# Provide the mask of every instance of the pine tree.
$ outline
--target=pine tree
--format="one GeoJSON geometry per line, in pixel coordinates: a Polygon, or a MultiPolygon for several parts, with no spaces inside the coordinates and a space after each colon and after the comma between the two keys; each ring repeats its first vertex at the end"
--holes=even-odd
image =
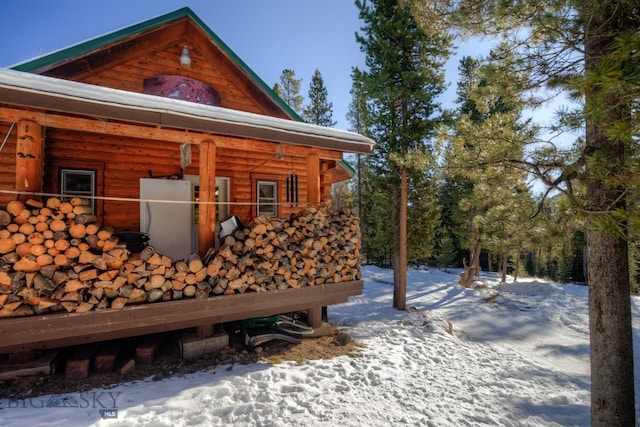
{"type": "Polygon", "coordinates": [[[516,265],[524,248],[528,228],[527,223],[534,210],[531,196],[526,186],[526,173],[513,167],[511,161],[521,161],[523,157],[523,147],[528,141],[526,128],[521,119],[519,100],[508,88],[501,87],[500,81],[493,81],[492,69],[501,62],[511,60],[508,56],[504,58],[492,56],[484,66],[479,60],[466,57],[461,60],[459,69],[461,77],[457,90],[459,107],[451,131],[445,138],[445,166],[450,183],[459,182],[466,191],[457,193],[457,218],[448,222],[458,224],[457,230],[466,238],[461,242],[470,250],[469,265],[461,282],[466,287],[474,275],[478,275],[478,257],[482,248],[498,256],[502,280],[506,280],[508,261],[514,258],[516,265]]]}
{"type": "Polygon", "coordinates": [[[457,249],[455,245],[453,237],[449,231],[445,228],[444,228],[439,231],[445,231],[440,236],[437,243],[438,246],[437,255],[434,260],[434,265],[439,268],[443,269],[445,271],[456,266],[457,265],[458,255],[457,249]]]}
{"type": "MultiPolygon", "coordinates": [[[[369,114],[366,94],[362,84],[362,74],[358,67],[354,67],[352,71],[352,89],[350,90],[351,98],[346,118],[351,125],[350,130],[357,133],[365,135],[368,133],[369,125],[369,114]]],[[[355,167],[357,172],[356,195],[356,201],[357,213],[363,220],[366,212],[362,209],[363,169],[365,164],[362,159],[363,155],[358,154],[356,158],[356,163],[355,167]]]]}
{"type": "Polygon", "coordinates": [[[296,113],[300,114],[301,109],[304,98],[300,93],[302,79],[296,79],[295,72],[290,69],[284,69],[281,74],[279,83],[275,83],[273,88],[274,92],[284,100],[286,104],[290,106],[296,113]]]}
{"type": "Polygon", "coordinates": [[[273,87],[273,90],[276,95],[282,98],[283,94],[282,93],[282,89],[279,83],[275,83],[273,87]]]}
{"type": "MultiPolygon", "coordinates": [[[[443,65],[449,53],[450,39],[447,35],[428,35],[419,29],[410,11],[399,5],[397,0],[356,0],[364,26],[356,38],[366,55],[367,70],[360,74],[361,84],[367,95],[370,124],[369,133],[377,142],[375,155],[367,161],[381,186],[371,192],[376,196],[375,206],[391,210],[389,217],[373,217],[370,212],[366,224],[371,229],[363,229],[363,233],[384,233],[387,242],[393,242],[394,290],[394,307],[404,310],[406,305],[407,236],[409,187],[411,183],[429,187],[432,178],[429,169],[432,162],[430,140],[439,121],[437,96],[444,91],[443,65]],[[392,226],[384,229],[378,225],[390,218],[392,226]],[[386,194],[387,200],[380,205],[378,198],[386,194]]],[[[422,244],[435,238],[419,229],[422,244]]],[[[419,211],[420,219],[425,215],[425,205],[419,211]]]]}
{"type": "Polygon", "coordinates": [[[438,238],[435,250],[435,265],[439,267],[463,267],[463,261],[468,255],[468,248],[466,241],[468,237],[470,220],[461,208],[461,201],[470,196],[474,184],[460,174],[447,168],[448,161],[445,154],[440,171],[440,178],[437,184],[436,193],[437,202],[441,209],[441,219],[438,231],[438,238]],[[451,260],[443,264],[442,259],[451,260]]]}
{"type": "Polygon", "coordinates": [[[537,142],[528,161],[520,163],[551,188],[566,194],[585,216],[586,256],[588,267],[591,368],[591,425],[631,426],[635,425],[633,349],[631,319],[628,244],[629,226],[638,224],[638,214],[627,200],[630,194],[637,194],[640,184],[638,177],[638,144],[640,81],[638,66],[640,59],[640,8],[637,2],[629,0],[567,1],[522,0],[510,2],[491,0],[432,1],[402,0],[410,4],[420,18],[425,31],[450,31],[453,26],[471,32],[495,35],[509,34],[501,48],[515,57],[498,70],[506,83],[516,69],[529,75],[522,92],[563,90],[581,105],[577,110],[561,113],[551,131],[582,129],[583,133],[570,150],[563,151],[551,140],[537,142]],[[584,184],[584,192],[575,191],[576,179],[584,184]]]}
{"type": "Polygon", "coordinates": [[[351,125],[351,130],[357,133],[364,134],[368,133],[370,125],[369,120],[370,113],[369,112],[367,95],[363,84],[362,71],[357,67],[353,67],[351,76],[352,80],[351,99],[346,117],[351,125]]]}
{"type": "Polygon", "coordinates": [[[333,107],[332,103],[328,101],[328,93],[320,72],[317,68],[312,77],[308,94],[309,104],[304,107],[302,114],[303,119],[308,123],[314,124],[327,127],[333,127],[337,123],[332,119],[333,111],[333,107]]]}
{"type": "Polygon", "coordinates": [[[394,227],[392,223],[392,207],[390,194],[385,186],[388,179],[379,175],[371,164],[372,155],[363,159],[361,172],[362,182],[361,214],[362,250],[367,262],[385,268],[390,268],[394,252],[393,241],[390,232],[394,227]]]}

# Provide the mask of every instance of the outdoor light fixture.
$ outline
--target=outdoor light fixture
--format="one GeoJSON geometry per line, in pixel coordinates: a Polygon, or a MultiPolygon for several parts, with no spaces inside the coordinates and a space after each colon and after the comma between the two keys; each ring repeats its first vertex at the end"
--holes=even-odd
{"type": "Polygon", "coordinates": [[[180,64],[185,67],[190,67],[191,63],[191,58],[187,46],[183,46],[182,52],[180,56],[180,64]]]}

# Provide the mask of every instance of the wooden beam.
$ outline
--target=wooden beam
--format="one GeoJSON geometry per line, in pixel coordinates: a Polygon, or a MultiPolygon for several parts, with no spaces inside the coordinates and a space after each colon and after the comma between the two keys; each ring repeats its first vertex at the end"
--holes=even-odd
{"type": "MultiPolygon", "coordinates": [[[[20,120],[18,123],[16,153],[16,191],[31,192],[42,192],[44,161],[44,134],[42,126],[35,121],[29,120],[20,120]]],[[[29,195],[18,195],[20,200],[25,201],[32,197],[29,195]]]]}
{"type": "Polygon", "coordinates": [[[212,141],[208,140],[202,142],[199,146],[200,151],[199,162],[199,200],[205,203],[199,205],[198,226],[198,252],[202,258],[205,256],[209,248],[214,247],[215,229],[215,218],[216,206],[211,202],[215,202],[215,186],[216,164],[216,144],[212,141]]]}
{"type": "Polygon", "coordinates": [[[38,349],[54,348],[183,329],[199,326],[205,324],[214,324],[284,313],[346,302],[350,296],[361,295],[363,288],[363,280],[319,285],[295,289],[217,296],[204,299],[193,299],[127,306],[121,309],[111,309],[81,313],[56,313],[16,318],[0,318],[0,354],[38,349]]]}
{"type": "Polygon", "coordinates": [[[48,113],[37,112],[5,107],[0,107],[0,119],[9,122],[17,122],[21,120],[32,120],[46,127],[111,135],[123,137],[157,140],[162,142],[199,144],[203,141],[215,137],[217,147],[254,152],[267,152],[279,155],[281,145],[285,156],[307,156],[310,152],[316,154],[319,158],[331,160],[342,160],[342,153],[330,150],[283,144],[247,138],[239,138],[192,131],[149,126],[118,122],[112,122],[101,119],[92,119],[48,113]]]}

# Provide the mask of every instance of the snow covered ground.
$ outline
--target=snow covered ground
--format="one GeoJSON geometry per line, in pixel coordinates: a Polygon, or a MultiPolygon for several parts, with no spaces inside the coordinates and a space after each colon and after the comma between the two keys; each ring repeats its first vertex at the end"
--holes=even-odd
{"type": "MultiPolygon", "coordinates": [[[[330,320],[367,346],[357,357],[343,356],[329,360],[277,364],[227,365],[183,377],[131,382],[109,389],[16,401],[0,401],[0,425],[5,426],[140,426],[385,426],[406,425],[439,426],[520,426],[589,425],[589,349],[586,287],[527,279],[500,285],[490,276],[483,277],[486,287],[470,290],[457,286],[457,275],[434,270],[409,272],[407,312],[392,309],[392,270],[364,267],[365,287],[363,295],[329,309],[330,320]]],[[[633,297],[635,355],[638,366],[640,322],[640,299],[633,297]]]]}

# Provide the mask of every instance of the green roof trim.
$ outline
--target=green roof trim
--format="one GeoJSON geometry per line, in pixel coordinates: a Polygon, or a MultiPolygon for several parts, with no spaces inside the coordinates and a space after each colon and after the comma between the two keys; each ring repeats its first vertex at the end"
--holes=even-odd
{"type": "Polygon", "coordinates": [[[341,161],[336,162],[347,171],[351,176],[352,177],[356,176],[357,172],[350,163],[345,160],[339,160],[341,161]]]}
{"type": "Polygon", "coordinates": [[[184,7],[173,12],[115,31],[45,55],[15,65],[9,68],[19,71],[37,73],[41,69],[53,64],[77,57],[106,45],[170,22],[188,17],[206,33],[216,45],[220,47],[229,58],[245,72],[248,77],[294,120],[303,122],[302,118],[281,98],[243,61],[188,7],[184,7]]]}

